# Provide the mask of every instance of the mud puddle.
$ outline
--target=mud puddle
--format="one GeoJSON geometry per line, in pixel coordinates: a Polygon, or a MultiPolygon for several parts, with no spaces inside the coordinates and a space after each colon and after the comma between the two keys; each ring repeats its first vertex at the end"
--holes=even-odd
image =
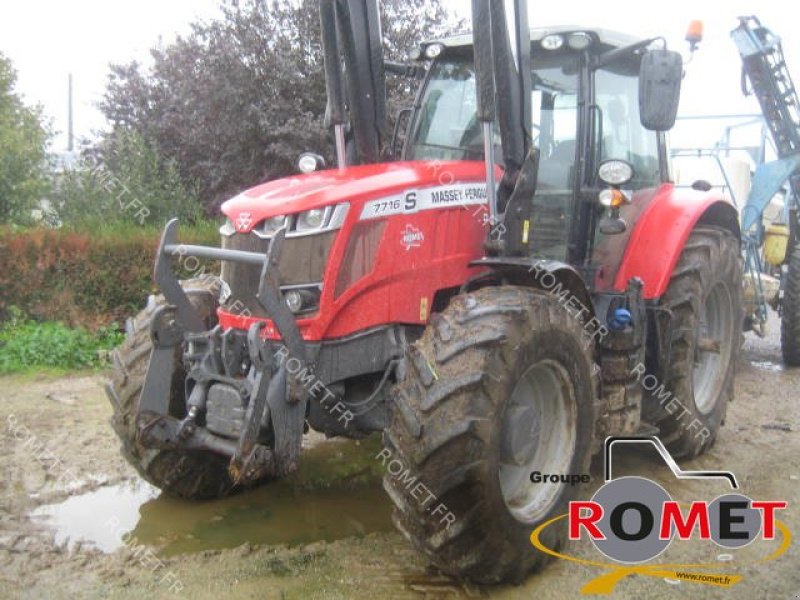
{"type": "Polygon", "coordinates": [[[139,543],[158,547],[162,556],[238,547],[244,544],[302,544],[318,541],[328,541],[392,530],[390,504],[381,487],[380,461],[373,460],[380,449],[379,437],[362,442],[330,440],[304,452],[300,470],[289,478],[269,483],[259,488],[216,501],[192,502],[169,497],[141,480],[97,489],[85,494],[73,496],[61,503],[39,507],[31,513],[32,520],[52,528],[57,544],[72,547],[79,542],[105,552],[112,552],[134,540],[139,543]]]}
{"type": "Polygon", "coordinates": [[[132,530],[139,520],[139,508],[159,495],[159,490],[142,481],[135,481],[112,486],[102,487],[87,493],[72,496],[61,503],[41,506],[30,514],[32,519],[53,529],[55,544],[59,546],[66,545],[69,550],[73,549],[78,542],[89,545],[104,552],[112,552],[124,544],[110,523],[116,522],[126,531],[132,530]]]}

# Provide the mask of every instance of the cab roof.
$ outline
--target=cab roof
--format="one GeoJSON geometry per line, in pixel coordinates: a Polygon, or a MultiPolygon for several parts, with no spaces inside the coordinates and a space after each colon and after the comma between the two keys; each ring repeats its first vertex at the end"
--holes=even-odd
{"type": "MultiPolygon", "coordinates": [[[[612,30],[600,28],[583,27],[576,25],[557,26],[530,28],[531,42],[537,42],[549,35],[556,34],[566,34],[578,32],[585,32],[598,39],[601,44],[614,48],[627,46],[643,40],[643,38],[612,30]]],[[[472,32],[444,38],[431,40],[423,44],[441,43],[447,48],[466,48],[473,45],[472,32]]]]}

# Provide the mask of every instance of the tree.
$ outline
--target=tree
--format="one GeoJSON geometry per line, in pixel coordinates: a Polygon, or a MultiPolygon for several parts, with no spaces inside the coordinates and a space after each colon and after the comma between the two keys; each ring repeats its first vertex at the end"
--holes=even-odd
{"type": "MultiPolygon", "coordinates": [[[[290,3],[261,0],[226,1],[222,6],[222,20],[194,24],[190,33],[164,49],[152,50],[153,65],[148,72],[136,63],[113,66],[101,108],[115,129],[131,128],[159,149],[166,159],[173,161],[185,183],[196,185],[209,210],[246,187],[294,172],[296,158],[303,150],[315,150],[331,156],[331,141],[323,123],[326,99],[319,29],[318,0],[299,0],[290,3]]],[[[398,59],[424,38],[437,37],[454,25],[440,0],[388,0],[381,2],[387,58],[398,59]]]]}
{"type": "Polygon", "coordinates": [[[184,222],[196,222],[202,213],[195,189],[184,185],[173,162],[164,159],[156,148],[133,129],[118,129],[105,145],[95,152],[86,152],[75,165],[58,174],[54,179],[50,218],[55,223],[83,229],[92,229],[121,223],[162,226],[169,218],[178,217],[184,222]],[[101,163],[97,157],[98,153],[104,157],[101,163]]]}
{"type": "Polygon", "coordinates": [[[46,144],[49,138],[49,132],[44,123],[40,107],[28,107],[15,91],[16,73],[9,59],[0,53],[0,223],[23,223],[31,220],[31,210],[35,208],[46,193],[48,188],[46,144]]]}

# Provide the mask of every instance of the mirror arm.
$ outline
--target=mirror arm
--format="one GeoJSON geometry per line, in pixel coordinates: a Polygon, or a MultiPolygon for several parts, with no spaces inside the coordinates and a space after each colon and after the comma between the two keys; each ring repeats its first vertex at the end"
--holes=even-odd
{"type": "Polygon", "coordinates": [[[395,121],[392,139],[390,149],[393,157],[398,158],[402,153],[402,147],[398,150],[397,146],[404,116],[407,116],[409,120],[404,124],[407,130],[410,123],[410,119],[414,109],[410,108],[403,108],[398,113],[395,121]]]}
{"type": "Polygon", "coordinates": [[[419,78],[425,75],[425,71],[424,67],[417,65],[412,65],[399,62],[386,60],[384,63],[385,72],[403,77],[414,78],[419,78]]]}
{"type": "Polygon", "coordinates": [[[592,69],[597,69],[609,64],[623,57],[633,53],[650,45],[654,42],[660,40],[664,42],[666,48],[666,43],[663,37],[656,37],[637,42],[621,48],[617,48],[606,52],[598,56],[592,65],[592,69]]]}

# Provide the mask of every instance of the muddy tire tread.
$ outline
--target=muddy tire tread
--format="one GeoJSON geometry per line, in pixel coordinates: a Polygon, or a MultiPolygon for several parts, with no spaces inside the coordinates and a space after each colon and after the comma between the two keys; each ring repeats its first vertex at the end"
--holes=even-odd
{"type": "Polygon", "coordinates": [[[660,301],[660,306],[673,312],[673,328],[670,349],[671,362],[663,372],[663,385],[688,409],[694,409],[691,381],[694,363],[694,337],[701,308],[700,302],[704,292],[718,275],[727,280],[732,294],[734,319],[738,319],[734,333],[732,355],[729,363],[721,393],[714,410],[705,418],[695,411],[692,417],[699,417],[710,433],[708,437],[698,435],[697,430],[685,427],[685,421],[680,421],[661,408],[656,408],[654,420],[661,430],[660,438],[675,457],[694,458],[713,446],[724,419],[728,402],[733,400],[735,368],[743,341],[743,311],[741,305],[742,260],[738,241],[732,233],[725,229],[709,226],[696,227],[685,246],[665,292],[660,301]]]}
{"type": "MultiPolygon", "coordinates": [[[[410,497],[401,480],[386,474],[383,484],[394,505],[393,522],[400,532],[437,567],[447,574],[480,583],[521,580],[526,574],[543,566],[549,557],[532,549],[529,541],[522,546],[512,544],[499,527],[493,527],[495,515],[483,494],[491,479],[497,475],[491,464],[492,427],[491,418],[501,406],[496,392],[492,391],[493,375],[510,367],[512,342],[526,338],[520,332],[535,322],[539,327],[571,333],[580,345],[580,359],[587,365],[592,393],[595,399],[598,385],[591,342],[583,334],[582,325],[545,294],[528,288],[505,286],[499,288],[488,288],[455,298],[443,313],[434,315],[422,338],[407,350],[408,375],[394,390],[391,423],[384,435],[385,448],[423,482],[430,491],[456,515],[456,522],[447,528],[436,527],[428,512],[433,503],[427,506],[410,497]]],[[[586,440],[587,448],[576,467],[588,473],[591,441],[586,440]]],[[[594,435],[594,403],[590,401],[586,410],[591,411],[589,437],[594,435]]],[[[551,547],[560,547],[564,540],[560,534],[549,540],[551,547]]]]}
{"type": "Polygon", "coordinates": [[[789,366],[800,366],[800,243],[797,243],[791,251],[787,268],[787,280],[785,288],[782,308],[783,312],[781,327],[781,345],[784,362],[789,366]]]}

